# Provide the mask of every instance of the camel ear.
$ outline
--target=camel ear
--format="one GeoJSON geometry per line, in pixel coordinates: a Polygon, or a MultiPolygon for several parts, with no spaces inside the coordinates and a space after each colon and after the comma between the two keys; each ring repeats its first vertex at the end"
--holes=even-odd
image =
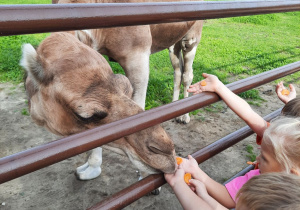
{"type": "Polygon", "coordinates": [[[37,56],[38,56],[36,51],[31,44],[24,44],[22,47],[22,57],[20,61],[20,65],[25,69],[29,77],[35,82],[41,83],[40,82],[44,80],[43,79],[44,77],[43,68],[39,62],[38,61],[37,56]]]}
{"type": "Polygon", "coordinates": [[[75,35],[78,39],[81,42],[87,45],[96,50],[98,50],[94,48],[95,44],[95,41],[92,36],[89,30],[77,30],[79,31],[75,31],[75,35]]]}

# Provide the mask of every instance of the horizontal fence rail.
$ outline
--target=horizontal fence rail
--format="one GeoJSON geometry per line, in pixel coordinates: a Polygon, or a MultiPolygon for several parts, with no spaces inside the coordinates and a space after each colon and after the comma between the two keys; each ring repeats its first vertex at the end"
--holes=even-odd
{"type": "MultiPolygon", "coordinates": [[[[121,209],[127,206],[141,197],[154,190],[166,183],[163,174],[154,174],[156,175],[151,175],[143,179],[105,199],[100,202],[92,207],[87,210],[115,209],[121,209]]],[[[239,142],[254,133],[248,125],[222,138],[192,154],[199,164],[239,142]]],[[[279,109],[263,118],[267,121],[269,121],[279,115],[282,109],[279,109]]],[[[248,166],[245,170],[249,170],[248,166]]],[[[244,170],[240,172],[241,174],[244,170]]]]}
{"type": "Polygon", "coordinates": [[[264,1],[240,1],[218,2],[199,2],[195,1],[191,2],[167,2],[145,3],[111,3],[89,4],[72,4],[26,5],[4,5],[0,6],[0,36],[61,31],[111,27],[152,24],[176,22],[194,20],[220,18],[240,16],[264,14],[281,12],[300,11],[300,0],[294,0],[281,1],[275,0],[266,0],[264,1]]]}
{"type": "MultiPolygon", "coordinates": [[[[136,132],[163,122],[174,118],[178,116],[203,107],[216,102],[221,99],[214,93],[202,93],[162,106],[137,114],[121,120],[117,121],[67,137],[39,146],[0,159],[0,184],[37,170],[50,165],[61,161],[87,151],[136,132]]],[[[232,83],[226,86],[235,93],[240,93],[251,89],[288,75],[296,72],[300,70],[300,61],[281,67],[241,80],[232,83]]]]}

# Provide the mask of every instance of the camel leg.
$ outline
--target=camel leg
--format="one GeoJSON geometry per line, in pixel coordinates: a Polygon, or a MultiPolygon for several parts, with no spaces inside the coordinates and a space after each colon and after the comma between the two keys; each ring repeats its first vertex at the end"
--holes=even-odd
{"type": "Polygon", "coordinates": [[[145,110],[145,105],[147,89],[149,77],[149,63],[150,53],[145,53],[143,54],[139,52],[135,53],[131,53],[130,57],[127,57],[126,59],[119,61],[120,64],[123,68],[125,72],[127,77],[131,83],[134,91],[132,99],[141,107],[145,110]]]}
{"type": "MultiPolygon", "coordinates": [[[[187,90],[191,84],[193,80],[193,69],[192,67],[196,52],[197,48],[196,44],[191,51],[184,51],[183,49],[184,65],[184,70],[182,78],[183,82],[182,81],[184,88],[183,95],[184,93],[184,98],[186,98],[189,96],[187,90]]],[[[189,113],[185,113],[187,114],[182,115],[181,122],[185,123],[189,123],[190,122],[190,118],[189,113]]]]}
{"type": "Polygon", "coordinates": [[[100,167],[102,163],[102,149],[103,148],[99,147],[92,150],[92,154],[89,156],[88,160],[85,164],[81,166],[76,169],[76,174],[79,180],[88,180],[93,179],[97,177],[101,174],[101,167],[100,167]]]}
{"type": "MultiPolygon", "coordinates": [[[[181,84],[184,84],[185,86],[184,82],[185,82],[183,77],[185,72],[184,71],[185,69],[183,68],[187,65],[184,65],[184,64],[181,51],[181,42],[177,42],[177,43],[169,48],[169,54],[170,58],[174,71],[174,84],[173,97],[173,101],[177,101],[179,98],[181,84]]],[[[177,117],[176,116],[176,121],[180,123],[188,123],[190,120],[189,114],[188,113],[181,116],[177,117]]],[[[185,94],[184,97],[187,97],[185,94]]]]}
{"type": "Polygon", "coordinates": [[[179,99],[180,89],[181,84],[183,67],[182,62],[182,57],[180,43],[178,42],[170,47],[169,50],[169,54],[170,60],[174,70],[174,84],[173,97],[173,101],[177,101],[179,99]]]}

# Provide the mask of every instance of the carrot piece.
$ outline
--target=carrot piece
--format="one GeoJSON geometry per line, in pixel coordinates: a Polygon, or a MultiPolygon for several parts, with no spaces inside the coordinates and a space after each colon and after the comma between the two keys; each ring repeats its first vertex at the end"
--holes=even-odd
{"type": "Polygon", "coordinates": [[[181,157],[176,157],[176,161],[179,166],[183,161],[181,157]]]}
{"type": "Polygon", "coordinates": [[[247,164],[252,165],[253,163],[254,162],[248,161],[247,160],[247,164]]]}
{"type": "Polygon", "coordinates": [[[288,91],[290,90],[284,89],[281,91],[282,95],[289,95],[290,92],[288,91]]]}
{"type": "Polygon", "coordinates": [[[202,86],[206,86],[207,84],[205,80],[204,80],[200,82],[201,87],[202,86]]]}
{"type": "Polygon", "coordinates": [[[186,173],[184,176],[184,180],[187,184],[191,183],[188,181],[192,178],[190,173],[186,173]]]}

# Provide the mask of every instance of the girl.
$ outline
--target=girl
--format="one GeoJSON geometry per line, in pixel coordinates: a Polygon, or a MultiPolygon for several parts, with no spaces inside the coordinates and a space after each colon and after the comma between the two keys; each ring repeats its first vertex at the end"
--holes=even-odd
{"type": "MultiPolygon", "coordinates": [[[[179,169],[181,169],[186,173],[190,173],[195,180],[198,180],[204,184],[210,196],[223,206],[230,208],[234,208],[236,205],[236,195],[240,188],[251,178],[256,175],[274,172],[283,172],[300,176],[300,118],[280,117],[272,121],[269,127],[265,130],[261,147],[261,154],[256,158],[259,165],[259,169],[250,171],[244,176],[238,177],[229,182],[225,186],[215,181],[199,168],[197,161],[193,157],[189,155],[187,160],[184,157],[179,169]]],[[[174,175],[169,175],[167,174],[165,179],[170,181],[174,175]]]]}
{"type": "MultiPolygon", "coordinates": [[[[253,209],[251,210],[268,209],[276,210],[283,209],[300,209],[300,177],[291,174],[283,173],[267,173],[252,178],[241,188],[237,195],[238,201],[237,200],[236,210],[244,210],[253,209]]],[[[195,179],[190,180],[190,186],[195,189],[195,194],[183,180],[184,171],[179,165],[179,168],[174,176],[172,175],[165,175],[167,180],[173,189],[180,202],[184,209],[194,210],[192,209],[219,210],[223,210],[228,209],[221,205],[208,194],[203,183],[195,179]]]]}
{"type": "MultiPolygon", "coordinates": [[[[208,193],[220,203],[228,208],[233,208],[237,204],[235,199],[237,191],[252,177],[258,175],[261,173],[285,171],[285,172],[299,175],[300,155],[300,125],[299,118],[280,118],[274,121],[269,126],[264,119],[251,109],[248,103],[228,89],[224,84],[220,82],[216,76],[203,73],[204,78],[205,76],[206,85],[202,86],[200,82],[190,86],[188,92],[199,93],[205,91],[216,92],[233,111],[247,123],[258,136],[263,136],[266,130],[267,130],[262,143],[260,156],[257,157],[257,162],[259,165],[259,169],[250,171],[246,175],[237,178],[228,183],[224,186],[213,180],[200,169],[197,162],[190,155],[188,160],[184,160],[181,166],[185,172],[191,173],[194,178],[204,183],[208,193]]],[[[300,106],[300,100],[296,98],[296,92],[293,86],[290,84],[291,92],[287,97],[280,94],[281,90],[284,88],[283,83],[279,83],[276,89],[279,99],[287,103],[283,109],[282,114],[285,115],[300,116],[300,109],[297,108],[300,106]]],[[[261,140],[257,143],[261,144],[261,140]]]]}

